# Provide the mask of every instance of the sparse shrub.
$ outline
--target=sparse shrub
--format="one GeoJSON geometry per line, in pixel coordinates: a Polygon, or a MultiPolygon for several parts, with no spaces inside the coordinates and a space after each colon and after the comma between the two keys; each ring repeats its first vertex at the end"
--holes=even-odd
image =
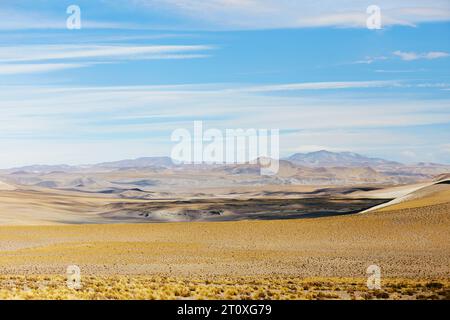
{"type": "Polygon", "coordinates": [[[367,300],[372,300],[374,298],[372,294],[370,293],[364,293],[363,296],[364,299],[367,300]]]}
{"type": "Polygon", "coordinates": [[[378,299],[387,299],[391,296],[386,292],[382,291],[383,292],[376,292],[375,295],[378,299]]]}
{"type": "Polygon", "coordinates": [[[64,276],[31,276],[27,277],[7,276],[0,276],[0,290],[0,299],[148,299],[181,299],[185,298],[200,299],[252,299],[256,300],[265,299],[338,299],[342,297],[336,292],[348,292],[350,299],[450,299],[449,281],[417,282],[413,280],[407,280],[400,282],[387,282],[383,291],[370,291],[361,283],[355,286],[355,280],[345,279],[323,279],[317,278],[312,281],[303,279],[285,278],[281,276],[256,277],[215,277],[208,279],[183,278],[152,276],[107,276],[103,277],[89,276],[83,278],[83,289],[76,291],[66,288],[64,276]],[[36,285],[44,281],[49,281],[45,289],[36,285]],[[401,295],[394,292],[402,287],[401,295]],[[415,295],[419,287],[422,294],[415,295]],[[13,281],[14,286],[7,285],[13,281]],[[31,290],[22,290],[26,287],[31,290]]]}
{"type": "Polygon", "coordinates": [[[426,288],[431,289],[441,289],[445,286],[441,283],[437,282],[430,282],[426,284],[426,288]]]}

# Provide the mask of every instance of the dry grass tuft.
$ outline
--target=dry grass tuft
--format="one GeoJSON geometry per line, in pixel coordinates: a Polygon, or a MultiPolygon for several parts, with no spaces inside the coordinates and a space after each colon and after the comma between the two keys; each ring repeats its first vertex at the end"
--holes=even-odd
{"type": "Polygon", "coordinates": [[[78,290],[67,288],[64,276],[0,276],[0,299],[42,299],[121,300],[125,299],[152,300],[212,299],[273,300],[332,299],[449,299],[450,291],[450,280],[421,281],[405,279],[391,279],[383,281],[383,286],[381,290],[368,290],[364,279],[340,278],[314,278],[300,279],[288,277],[266,277],[262,278],[250,277],[217,277],[208,279],[192,278],[176,278],[164,276],[136,276],[132,277],[122,276],[88,276],[82,278],[82,288],[78,290]]]}

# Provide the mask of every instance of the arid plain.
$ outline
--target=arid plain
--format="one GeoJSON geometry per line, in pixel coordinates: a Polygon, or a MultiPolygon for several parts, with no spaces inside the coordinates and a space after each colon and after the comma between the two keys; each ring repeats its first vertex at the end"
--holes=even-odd
{"type": "Polygon", "coordinates": [[[52,171],[48,172],[12,171],[3,173],[0,196],[0,298],[118,299],[264,299],[450,299],[450,194],[449,175],[419,173],[420,178],[405,182],[380,181],[380,170],[374,170],[366,177],[367,169],[351,168],[354,180],[347,183],[327,178],[322,184],[317,183],[326,173],[336,169],[317,170],[321,176],[301,175],[317,184],[285,183],[301,170],[316,170],[292,167],[289,163],[279,176],[270,179],[258,177],[249,168],[226,174],[223,168],[199,172],[153,169],[131,169],[89,173],[52,171]],[[65,284],[65,272],[68,265],[80,266],[83,286],[80,290],[68,289],[65,284]],[[366,268],[375,264],[382,269],[382,286],[381,290],[368,290],[366,268]],[[116,187],[124,184],[132,186],[125,189],[116,187]],[[197,185],[188,187],[190,179],[197,185]],[[165,188],[160,185],[163,176],[165,188]]]}

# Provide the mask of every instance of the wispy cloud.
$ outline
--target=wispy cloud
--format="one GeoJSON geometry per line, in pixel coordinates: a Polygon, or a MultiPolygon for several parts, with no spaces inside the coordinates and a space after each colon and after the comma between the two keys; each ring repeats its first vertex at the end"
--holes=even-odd
{"type": "Polygon", "coordinates": [[[204,120],[207,126],[220,129],[231,128],[280,128],[300,132],[291,139],[282,139],[282,150],[292,150],[303,145],[323,146],[347,149],[359,138],[361,145],[366,148],[378,148],[395,141],[396,145],[411,145],[411,135],[395,136],[385,131],[424,125],[436,125],[450,123],[449,101],[444,99],[406,99],[369,95],[371,88],[396,85],[395,82],[340,82],[281,84],[266,86],[205,84],[200,85],[142,86],[81,87],[0,87],[0,119],[3,124],[0,130],[0,147],[7,156],[0,159],[0,165],[8,166],[22,156],[35,162],[93,162],[152,154],[159,150],[171,151],[170,133],[177,128],[191,128],[193,120],[204,120]],[[366,88],[360,93],[352,93],[351,97],[329,93],[325,98],[321,92],[295,95],[264,95],[259,93],[284,90],[307,90],[312,88],[318,90],[357,88],[366,88]],[[338,134],[342,130],[352,133],[344,136],[338,134]],[[52,146],[52,153],[45,152],[52,146]],[[372,134],[363,134],[371,129],[372,134]],[[80,152],[74,155],[73,148],[80,152]]]}
{"type": "Polygon", "coordinates": [[[150,45],[145,46],[125,45],[39,45],[29,45],[27,46],[6,46],[0,47],[0,74],[6,75],[54,71],[75,68],[85,67],[105,62],[112,63],[119,61],[128,60],[167,59],[196,59],[210,57],[205,52],[212,50],[213,46],[199,45],[166,45],[162,46],[150,45]],[[56,61],[64,61],[64,63],[53,63],[56,61]]]}
{"type": "Polygon", "coordinates": [[[34,13],[28,10],[13,10],[10,8],[5,8],[0,3],[0,30],[30,29],[34,29],[38,28],[47,29],[63,28],[65,21],[63,20],[59,22],[55,19],[51,19],[48,15],[34,13]]]}
{"type": "MultiPolygon", "coordinates": [[[[242,29],[282,28],[323,27],[366,27],[367,14],[365,9],[370,5],[374,5],[373,1],[350,0],[340,1],[331,0],[313,1],[267,0],[211,0],[207,1],[189,0],[136,0],[135,3],[150,10],[167,10],[199,22],[206,23],[209,28],[242,29]]],[[[414,26],[419,23],[437,21],[450,21],[450,6],[448,1],[442,0],[429,1],[425,4],[418,0],[378,0],[375,4],[381,8],[383,26],[398,25],[414,26]]]]}
{"type": "Polygon", "coordinates": [[[422,59],[426,59],[431,60],[440,58],[444,58],[449,56],[449,53],[446,52],[434,51],[422,53],[410,52],[397,51],[393,52],[394,55],[399,57],[403,60],[406,61],[410,61],[422,59]]]}
{"type": "Polygon", "coordinates": [[[265,92],[286,91],[309,90],[328,90],[347,89],[370,88],[391,87],[400,85],[399,81],[337,81],[333,82],[316,82],[300,83],[284,84],[274,85],[260,86],[238,89],[247,92],[265,92]]]}
{"type": "MultiPolygon", "coordinates": [[[[432,60],[448,57],[450,54],[446,52],[440,51],[433,51],[421,53],[411,52],[406,52],[398,50],[393,52],[392,51],[392,55],[386,56],[368,56],[361,60],[357,60],[351,64],[371,64],[382,61],[391,60],[395,57],[398,57],[405,61],[412,61],[421,59],[432,60]]],[[[379,71],[382,72],[384,71],[379,71]]]]}
{"type": "Polygon", "coordinates": [[[0,75],[7,75],[24,74],[37,73],[57,71],[61,70],[86,67],[88,66],[88,64],[64,63],[46,63],[42,64],[0,64],[0,75]]]}
{"type": "Polygon", "coordinates": [[[0,62],[13,62],[34,61],[53,60],[76,59],[143,59],[163,56],[169,54],[175,56],[181,53],[210,50],[214,47],[202,45],[170,45],[160,46],[152,45],[144,46],[122,45],[111,46],[105,45],[92,45],[88,46],[72,45],[46,45],[42,46],[24,46],[0,47],[0,62]]]}
{"type": "Polygon", "coordinates": [[[355,64],[371,64],[377,61],[379,61],[388,60],[388,57],[384,56],[378,56],[370,57],[372,56],[368,56],[364,58],[364,59],[356,61],[355,64]]]}
{"type": "MultiPolygon", "coordinates": [[[[232,88],[217,86],[200,85],[190,86],[146,86],[77,88],[73,87],[14,87],[4,88],[0,92],[3,123],[12,124],[35,117],[59,124],[61,120],[85,129],[75,130],[69,126],[63,128],[74,133],[86,133],[86,129],[92,125],[92,135],[101,130],[126,130],[138,128],[144,132],[149,130],[148,124],[152,124],[152,129],[163,128],[165,123],[174,123],[197,117],[202,118],[219,118],[221,125],[233,127],[237,125],[270,127],[277,123],[282,128],[318,128],[372,126],[398,126],[428,123],[444,123],[450,121],[450,115],[447,100],[406,102],[384,100],[381,104],[378,99],[368,98],[362,104],[361,97],[355,100],[338,97],[325,99],[320,94],[306,97],[296,96],[265,96],[257,93],[275,90],[284,90],[293,88],[292,84],[268,86],[250,86],[246,88],[236,85],[232,88]],[[100,123],[106,126],[97,127],[94,123],[100,123]]],[[[307,84],[296,84],[295,88],[313,88],[317,89],[358,87],[369,88],[388,84],[378,83],[362,84],[358,86],[354,83],[339,82],[335,83],[307,84]]],[[[46,131],[52,132],[51,126],[44,127],[46,131]]]]}
{"type": "MultiPolygon", "coordinates": [[[[446,0],[436,0],[424,2],[423,0],[377,0],[374,4],[373,0],[346,0],[338,1],[332,0],[310,1],[275,0],[210,0],[206,1],[194,0],[117,0],[115,1],[102,1],[100,5],[104,17],[108,17],[122,7],[124,12],[132,8],[139,11],[139,15],[148,14],[150,18],[161,15],[168,17],[167,13],[174,18],[164,26],[155,23],[158,19],[142,19],[138,21],[134,19],[122,19],[120,23],[108,21],[88,21],[83,17],[83,28],[111,28],[124,29],[131,28],[146,29],[150,28],[181,29],[205,29],[209,30],[226,29],[230,30],[249,29],[329,27],[357,27],[365,28],[368,15],[365,9],[370,5],[377,4],[381,9],[383,26],[399,25],[412,26],[425,22],[450,21],[450,3],[446,0]]],[[[20,10],[9,7],[3,7],[0,3],[0,30],[11,29],[64,29],[66,16],[64,10],[58,13],[54,12],[20,10]]],[[[90,13],[86,17],[95,16],[94,11],[82,11],[90,13]]],[[[36,0],[23,1],[32,5],[36,0]]],[[[91,10],[96,6],[88,5],[91,10]]]]}
{"type": "Polygon", "coordinates": [[[374,71],[377,73],[408,73],[423,72],[427,70],[425,69],[418,69],[400,70],[392,70],[378,69],[374,71]]]}
{"type": "MultiPolygon", "coordinates": [[[[50,11],[38,11],[32,8],[31,3],[29,9],[23,9],[13,8],[10,6],[6,7],[7,4],[0,3],[0,30],[28,30],[39,29],[43,30],[56,29],[66,29],[66,20],[68,16],[65,10],[60,10],[58,15],[50,11]]],[[[121,29],[136,28],[137,25],[112,22],[108,21],[94,21],[83,18],[82,26],[86,29],[121,29]]],[[[24,6],[22,7],[26,8],[28,7],[24,6]]]]}

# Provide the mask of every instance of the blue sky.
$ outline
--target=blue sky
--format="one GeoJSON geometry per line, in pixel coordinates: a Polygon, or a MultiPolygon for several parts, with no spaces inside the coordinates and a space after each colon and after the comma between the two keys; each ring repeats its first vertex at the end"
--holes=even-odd
{"type": "Polygon", "coordinates": [[[170,133],[179,127],[192,130],[193,120],[203,120],[206,128],[277,128],[281,130],[281,155],[318,150],[349,151],[411,163],[420,161],[450,163],[450,1],[376,1],[381,10],[382,30],[368,30],[366,25],[368,1],[181,0],[87,1],[7,1],[0,2],[0,145],[2,152],[0,167],[11,167],[34,163],[89,163],[142,156],[169,155],[173,144],[170,140],[170,133]],[[81,8],[81,30],[66,30],[67,7],[73,3],[81,8]]]}

